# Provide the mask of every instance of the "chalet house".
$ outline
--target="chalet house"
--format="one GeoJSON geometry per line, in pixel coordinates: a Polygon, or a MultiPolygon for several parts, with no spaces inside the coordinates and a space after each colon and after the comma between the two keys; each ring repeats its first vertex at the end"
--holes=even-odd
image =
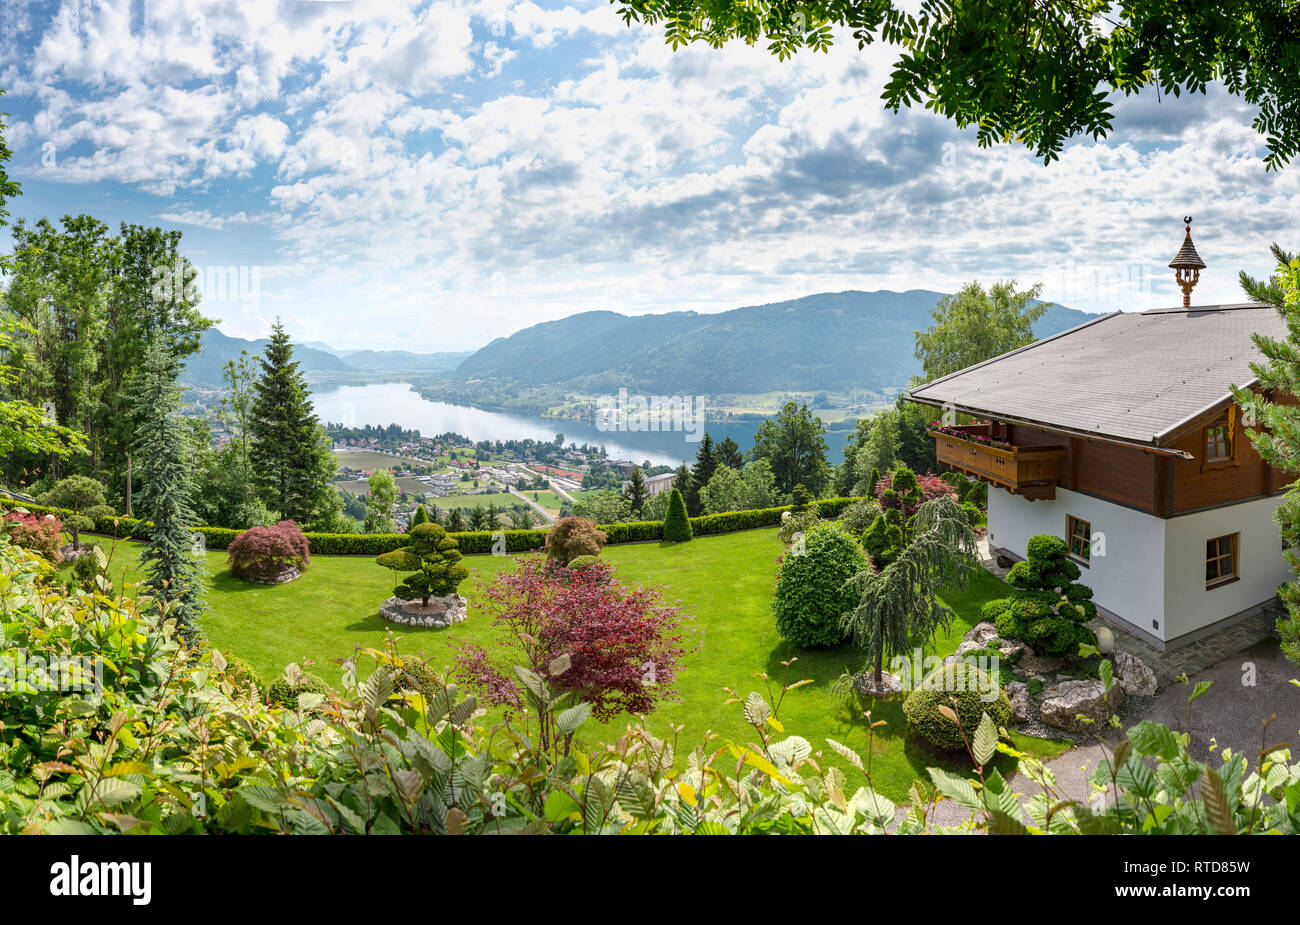
{"type": "Polygon", "coordinates": [[[1274,309],[1254,303],[1113,313],[911,390],[910,399],[942,409],[941,421],[932,428],[939,462],[989,484],[988,533],[993,553],[1023,559],[1030,536],[1050,533],[1066,540],[1103,617],[1161,649],[1191,642],[1267,606],[1290,573],[1273,515],[1293,478],[1263,462],[1245,434],[1247,426],[1228,389],[1255,385],[1249,363],[1262,359],[1251,338],[1255,332],[1282,339],[1288,332],[1274,309]],[[956,424],[958,414],[981,418],[985,423],[956,424]]]}

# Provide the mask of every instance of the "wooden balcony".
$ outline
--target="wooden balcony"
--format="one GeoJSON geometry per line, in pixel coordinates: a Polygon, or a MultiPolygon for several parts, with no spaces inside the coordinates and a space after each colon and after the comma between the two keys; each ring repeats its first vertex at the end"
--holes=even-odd
{"type": "Polygon", "coordinates": [[[1063,473],[1066,450],[1063,446],[1012,446],[984,443],[975,440],[976,435],[989,436],[989,425],[966,425],[950,429],[960,431],[961,437],[935,430],[929,432],[935,438],[938,462],[985,482],[1003,487],[1013,494],[1020,495],[1030,500],[1052,500],[1063,473]]]}

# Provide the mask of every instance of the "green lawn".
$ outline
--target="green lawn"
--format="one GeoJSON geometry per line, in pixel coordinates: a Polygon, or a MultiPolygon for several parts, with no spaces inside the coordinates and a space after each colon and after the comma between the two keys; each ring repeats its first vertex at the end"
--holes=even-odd
{"type": "MultiPolygon", "coordinates": [[[[867,739],[862,703],[851,706],[831,693],[831,684],[845,668],[859,668],[863,659],[851,646],[795,652],[777,636],[769,608],[779,544],[772,529],[698,538],[684,545],[634,544],[607,547],[602,556],[614,564],[622,581],[658,587],[689,614],[692,647],[677,683],[682,702],[663,705],[647,723],[656,734],[670,737],[678,725],[679,754],[684,754],[710,731],[726,740],[749,741],[753,736],[737,704],[724,706],[728,686],[742,696],[766,686],[756,674],[766,671],[778,685],[786,674],[780,662],[798,656],[789,673],[789,682],[810,677],[815,683],[788,694],[778,713],[788,732],[808,738],[825,762],[855,774],[824,742],[829,736],[864,752],[867,739]]],[[[211,587],[203,627],[214,646],[249,660],[264,677],[275,677],[287,662],[314,663],[311,669],[334,683],[341,673],[332,659],[348,656],[358,647],[381,646],[390,628],[377,614],[377,604],[390,594],[391,574],[366,557],[316,557],[302,578],[288,585],[265,588],[231,578],[222,551],[208,552],[211,587]]],[[[892,799],[902,799],[914,778],[939,761],[906,737],[900,700],[875,703],[871,718],[888,723],[878,730],[872,775],[877,787],[892,799]]],[[[461,589],[471,601],[469,620],[444,630],[401,629],[401,651],[428,655],[437,663],[450,663],[450,644],[469,640],[491,646],[496,630],[474,605],[480,587],[511,562],[508,557],[474,556],[465,560],[473,572],[461,589]]],[[[952,653],[965,631],[977,621],[982,602],[1007,593],[1001,581],[980,571],[968,588],[945,597],[958,616],[950,632],[936,642],[938,654],[952,653]]],[[[127,581],[136,581],[133,544],[120,544],[111,569],[116,576],[127,565],[127,581]]],[[[1017,736],[1020,746],[1045,758],[1065,750],[1063,743],[1017,736]]],[[[618,737],[624,722],[594,727],[585,745],[618,737]]],[[[969,770],[959,761],[953,770],[969,770]]]]}

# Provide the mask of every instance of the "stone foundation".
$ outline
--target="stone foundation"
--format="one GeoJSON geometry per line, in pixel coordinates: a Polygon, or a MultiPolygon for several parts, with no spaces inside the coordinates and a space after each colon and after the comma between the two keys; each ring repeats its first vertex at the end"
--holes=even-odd
{"type": "Polygon", "coordinates": [[[389,622],[410,626],[442,628],[465,620],[468,612],[468,602],[466,598],[458,594],[441,597],[431,597],[427,607],[423,606],[420,600],[404,601],[394,596],[385,601],[380,608],[380,615],[389,622]]]}

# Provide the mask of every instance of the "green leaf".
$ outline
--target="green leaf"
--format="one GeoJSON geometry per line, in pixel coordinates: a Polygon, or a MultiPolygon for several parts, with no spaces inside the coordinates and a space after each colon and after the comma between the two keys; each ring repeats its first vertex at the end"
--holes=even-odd
{"type": "Polygon", "coordinates": [[[975,732],[972,748],[976,763],[981,766],[987,765],[996,753],[998,738],[998,730],[989,714],[985,711],[975,732]]]}
{"type": "Polygon", "coordinates": [[[1208,821],[1218,834],[1231,835],[1237,834],[1238,828],[1232,810],[1225,785],[1221,777],[1211,768],[1206,768],[1202,781],[1201,789],[1208,821]]]}
{"type": "Polygon", "coordinates": [[[360,692],[364,703],[372,710],[376,711],[386,702],[393,692],[393,685],[391,676],[386,668],[381,667],[376,669],[364,683],[360,692]]]}
{"type": "Polygon", "coordinates": [[[745,718],[751,725],[760,726],[765,723],[770,714],[770,707],[766,700],[757,692],[751,692],[744,702],[743,709],[745,718]]]}
{"type": "MultiPolygon", "coordinates": [[[[1132,744],[1132,748],[1140,755],[1157,757],[1168,761],[1177,756],[1182,748],[1178,735],[1163,725],[1149,721],[1143,721],[1129,730],[1128,739],[1132,744]]],[[[1116,759],[1119,755],[1117,747],[1116,759]]]]}
{"type": "Polygon", "coordinates": [[[556,719],[556,729],[562,735],[571,735],[591,716],[591,706],[589,702],[583,701],[561,712],[556,719]]]}

